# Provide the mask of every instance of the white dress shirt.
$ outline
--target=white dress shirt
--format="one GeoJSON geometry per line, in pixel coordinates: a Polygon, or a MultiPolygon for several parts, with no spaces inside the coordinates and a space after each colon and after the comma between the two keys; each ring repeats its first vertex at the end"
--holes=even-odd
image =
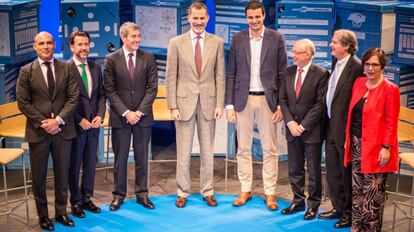
{"type": "MultiPolygon", "coordinates": [[[[190,29],[190,36],[192,44],[193,54],[195,57],[195,48],[197,40],[197,36],[198,36],[194,31],[190,29]]],[[[201,57],[203,57],[204,42],[206,34],[206,33],[204,30],[200,35],[199,43],[201,48],[201,57]]]]}

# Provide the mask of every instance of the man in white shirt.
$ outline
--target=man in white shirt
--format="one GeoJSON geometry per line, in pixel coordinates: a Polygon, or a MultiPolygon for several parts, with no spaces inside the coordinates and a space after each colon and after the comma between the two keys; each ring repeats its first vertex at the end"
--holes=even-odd
{"type": "Polygon", "coordinates": [[[236,123],[238,144],[237,156],[238,176],[241,183],[241,192],[232,205],[241,206],[251,199],[252,177],[252,156],[251,151],[254,123],[258,126],[263,153],[263,179],[266,205],[271,210],[277,210],[278,206],[275,200],[275,192],[278,173],[278,156],[276,148],[276,123],[282,121],[282,114],[279,104],[279,92],[287,62],[285,42],[282,34],[264,27],[265,11],[261,1],[251,1],[246,5],[245,10],[246,17],[249,28],[235,34],[232,40],[226,79],[226,89],[225,100],[228,122],[236,123]]]}

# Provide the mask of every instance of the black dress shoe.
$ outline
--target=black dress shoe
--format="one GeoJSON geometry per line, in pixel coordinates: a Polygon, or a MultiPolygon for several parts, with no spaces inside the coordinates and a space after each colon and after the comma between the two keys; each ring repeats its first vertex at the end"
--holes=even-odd
{"type": "Polygon", "coordinates": [[[72,227],[76,226],[75,225],[72,219],[71,220],[67,214],[63,214],[65,215],[57,215],[55,218],[55,220],[65,226],[72,227]]]}
{"type": "Polygon", "coordinates": [[[318,212],[318,208],[308,208],[304,216],[304,219],[307,220],[311,220],[315,219],[316,216],[318,212]]]}
{"type": "Polygon", "coordinates": [[[318,215],[318,218],[321,219],[337,219],[341,218],[341,213],[335,209],[330,210],[332,211],[323,212],[318,215]]]}
{"type": "Polygon", "coordinates": [[[282,214],[287,215],[292,214],[296,212],[303,211],[305,210],[305,206],[303,205],[299,205],[295,203],[293,203],[288,207],[286,208],[281,211],[282,214]]]}
{"type": "Polygon", "coordinates": [[[84,209],[94,213],[100,213],[101,211],[102,210],[91,201],[87,201],[89,202],[84,202],[83,207],[84,209]]]}
{"type": "Polygon", "coordinates": [[[154,209],[155,207],[153,203],[151,201],[148,196],[137,196],[137,203],[138,203],[142,205],[146,208],[150,209],[154,209]]]}
{"type": "Polygon", "coordinates": [[[343,216],[339,221],[334,224],[334,228],[338,229],[341,228],[346,228],[351,227],[352,222],[351,218],[347,216],[343,216]]]}
{"type": "Polygon", "coordinates": [[[80,218],[84,218],[86,216],[83,209],[81,208],[83,207],[78,204],[76,204],[72,206],[72,215],[77,217],[80,218]]]}
{"type": "Polygon", "coordinates": [[[41,228],[42,229],[48,231],[54,231],[54,226],[51,220],[46,216],[42,217],[40,217],[39,220],[39,224],[41,228]]]}
{"type": "Polygon", "coordinates": [[[123,203],[123,200],[119,198],[114,198],[110,205],[109,209],[111,210],[109,211],[114,211],[118,210],[123,203]]]}

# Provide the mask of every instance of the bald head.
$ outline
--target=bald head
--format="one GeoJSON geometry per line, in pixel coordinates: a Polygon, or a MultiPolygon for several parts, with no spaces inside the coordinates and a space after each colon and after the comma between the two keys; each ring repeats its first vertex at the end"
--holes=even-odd
{"type": "Polygon", "coordinates": [[[53,36],[48,32],[43,31],[37,34],[34,39],[33,47],[37,54],[39,58],[45,61],[49,61],[53,58],[54,50],[56,45],[53,39],[53,36]]]}

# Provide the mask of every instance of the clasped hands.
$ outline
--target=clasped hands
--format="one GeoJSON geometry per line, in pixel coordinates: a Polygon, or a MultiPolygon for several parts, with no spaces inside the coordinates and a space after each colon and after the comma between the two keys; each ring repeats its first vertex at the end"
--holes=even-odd
{"type": "Polygon", "coordinates": [[[97,116],[90,122],[84,118],[80,121],[79,126],[84,130],[88,130],[92,128],[99,128],[102,122],[102,117],[98,116],[97,116]]]}
{"type": "Polygon", "coordinates": [[[303,127],[296,122],[294,121],[290,122],[289,121],[288,126],[287,124],[289,130],[294,137],[298,137],[302,135],[302,133],[306,130],[303,127]]]}
{"type": "Polygon", "coordinates": [[[125,116],[126,119],[129,124],[134,125],[138,123],[143,115],[145,115],[142,112],[138,111],[129,111],[125,116]]]}

